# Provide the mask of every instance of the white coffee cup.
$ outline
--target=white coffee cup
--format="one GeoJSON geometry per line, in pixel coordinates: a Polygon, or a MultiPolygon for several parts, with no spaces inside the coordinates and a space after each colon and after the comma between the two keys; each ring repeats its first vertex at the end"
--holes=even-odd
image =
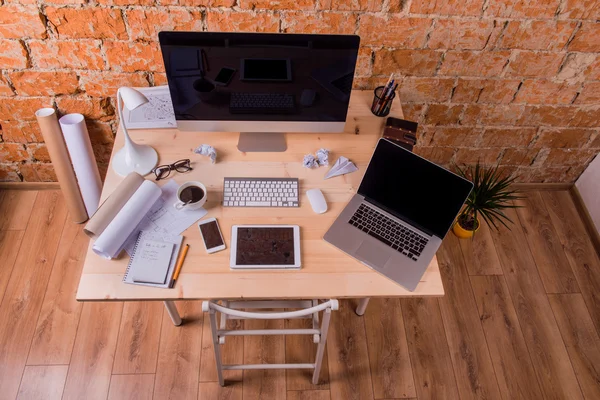
{"type": "Polygon", "coordinates": [[[189,181],[182,184],[179,188],[177,192],[177,197],[178,201],[173,205],[177,210],[194,210],[202,208],[206,202],[207,198],[207,191],[205,186],[201,182],[195,181],[189,181]],[[182,201],[181,196],[182,191],[189,187],[198,187],[204,192],[204,196],[198,201],[194,202],[187,202],[182,201]]]}

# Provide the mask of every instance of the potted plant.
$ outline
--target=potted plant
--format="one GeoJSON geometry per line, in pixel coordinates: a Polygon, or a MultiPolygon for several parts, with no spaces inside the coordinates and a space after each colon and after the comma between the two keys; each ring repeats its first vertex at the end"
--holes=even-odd
{"type": "Polygon", "coordinates": [[[460,238],[471,238],[478,229],[480,224],[479,215],[490,225],[498,229],[497,223],[499,222],[508,227],[507,222],[512,223],[509,217],[506,216],[503,210],[510,208],[518,208],[511,202],[522,197],[518,195],[518,191],[510,187],[514,183],[515,177],[503,177],[497,166],[492,168],[483,168],[478,161],[475,166],[463,167],[456,166],[457,173],[464,178],[473,182],[474,186],[466,202],[453,227],[453,232],[460,238]]]}

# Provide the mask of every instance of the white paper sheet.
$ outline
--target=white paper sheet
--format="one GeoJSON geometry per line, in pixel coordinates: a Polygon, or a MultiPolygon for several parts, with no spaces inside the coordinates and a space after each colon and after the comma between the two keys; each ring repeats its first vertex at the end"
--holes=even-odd
{"type": "Polygon", "coordinates": [[[117,256],[123,248],[126,241],[138,226],[142,220],[161,196],[162,192],[160,187],[151,181],[146,180],[142,184],[117,214],[98,238],[93,246],[93,251],[104,258],[111,259],[117,256]]]}
{"type": "Polygon", "coordinates": [[[98,208],[102,189],[102,183],[89,137],[88,132],[83,115],[75,113],[63,116],[59,121],[63,135],[75,173],[80,191],[88,216],[92,216],[98,208]]]}
{"type": "Polygon", "coordinates": [[[332,168],[328,172],[323,179],[328,179],[333,177],[350,173],[357,171],[358,169],[355,164],[350,161],[346,157],[340,156],[332,168]]]}
{"type": "Polygon", "coordinates": [[[135,88],[148,98],[149,102],[133,110],[129,110],[125,107],[123,111],[124,115],[125,126],[129,129],[166,128],[175,128],[177,126],[168,85],[145,88],[135,88]]]}
{"type": "Polygon", "coordinates": [[[130,256],[133,252],[138,232],[142,230],[142,240],[146,235],[151,234],[161,237],[167,237],[181,234],[190,226],[207,214],[207,211],[203,208],[195,210],[177,210],[172,206],[177,200],[177,192],[179,185],[172,179],[161,187],[162,193],[160,197],[153,205],[130,236],[125,245],[125,249],[130,256]]]}

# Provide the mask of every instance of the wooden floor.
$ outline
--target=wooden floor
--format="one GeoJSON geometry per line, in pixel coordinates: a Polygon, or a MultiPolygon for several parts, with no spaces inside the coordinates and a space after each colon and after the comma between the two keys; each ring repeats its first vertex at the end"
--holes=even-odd
{"type": "MultiPolygon", "coordinates": [[[[459,241],[450,233],[438,254],[447,295],[441,298],[407,300],[373,299],[364,317],[358,317],[353,310],[357,301],[342,300],[341,309],[333,314],[321,384],[312,386],[308,372],[278,371],[227,371],[225,389],[217,385],[207,318],[203,318],[199,301],[177,303],[186,324],[174,328],[161,303],[77,303],[74,298],[87,241],[79,226],[69,222],[65,204],[58,191],[2,191],[0,195],[0,399],[278,399],[299,400],[348,399],[600,399],[600,262],[567,191],[528,192],[519,211],[509,213],[516,223],[511,231],[504,228],[497,232],[483,226],[474,241],[459,241]]],[[[310,339],[245,337],[228,339],[223,351],[227,363],[308,362],[314,352],[310,339]]],[[[299,325],[299,321],[252,322],[253,329],[299,325]]]]}

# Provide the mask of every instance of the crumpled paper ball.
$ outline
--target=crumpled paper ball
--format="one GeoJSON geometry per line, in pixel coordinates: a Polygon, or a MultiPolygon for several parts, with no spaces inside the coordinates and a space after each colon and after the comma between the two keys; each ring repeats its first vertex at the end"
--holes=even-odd
{"type": "Polygon", "coordinates": [[[201,144],[203,145],[199,146],[193,150],[194,153],[210,157],[212,163],[214,164],[216,161],[217,154],[215,148],[207,144],[201,144]]]}
{"type": "Polygon", "coordinates": [[[325,166],[329,164],[328,162],[328,158],[329,150],[324,148],[320,148],[316,153],[316,157],[320,166],[325,166]]]}
{"type": "Polygon", "coordinates": [[[317,161],[313,155],[312,154],[308,154],[304,156],[303,162],[303,166],[307,168],[316,168],[318,165],[317,161]]]}

